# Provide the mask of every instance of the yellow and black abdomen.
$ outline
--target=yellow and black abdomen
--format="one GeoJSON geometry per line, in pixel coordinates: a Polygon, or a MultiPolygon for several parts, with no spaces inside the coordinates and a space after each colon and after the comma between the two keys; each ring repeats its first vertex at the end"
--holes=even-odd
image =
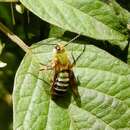
{"type": "Polygon", "coordinates": [[[53,89],[54,93],[53,91],[54,95],[61,96],[66,94],[68,90],[69,85],[70,86],[69,71],[67,70],[63,70],[65,71],[62,71],[58,73],[54,83],[53,89]]]}

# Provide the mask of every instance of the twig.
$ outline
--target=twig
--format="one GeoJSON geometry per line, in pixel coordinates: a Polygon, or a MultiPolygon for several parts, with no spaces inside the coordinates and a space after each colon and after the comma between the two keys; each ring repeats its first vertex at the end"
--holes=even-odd
{"type": "Polygon", "coordinates": [[[15,21],[14,10],[12,2],[10,5],[11,5],[11,10],[12,20],[12,24],[15,25],[15,21]]]}
{"type": "Polygon", "coordinates": [[[28,46],[16,35],[12,32],[9,30],[11,29],[9,29],[4,25],[0,22],[0,30],[6,35],[15,43],[19,46],[26,52],[30,51],[29,50],[29,46],[28,46]]]}

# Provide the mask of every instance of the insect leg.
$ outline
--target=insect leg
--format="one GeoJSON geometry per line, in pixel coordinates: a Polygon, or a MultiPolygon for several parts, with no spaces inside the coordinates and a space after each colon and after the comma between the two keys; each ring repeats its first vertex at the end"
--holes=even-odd
{"type": "Polygon", "coordinates": [[[78,56],[75,60],[75,58],[73,54],[73,50],[71,53],[73,60],[73,65],[75,65],[78,60],[84,52],[86,47],[86,45],[84,45],[84,47],[82,51],[78,56]]]}
{"type": "MultiPolygon", "coordinates": [[[[51,85],[48,81],[40,77],[39,77],[36,75],[30,72],[27,72],[27,74],[29,74],[36,78],[37,80],[41,80],[43,82],[48,86],[50,87],[51,85]]],[[[48,87],[44,87],[45,92],[49,95],[50,94],[48,90],[48,87]]]]}
{"type": "Polygon", "coordinates": [[[52,70],[53,68],[49,65],[45,65],[47,64],[40,63],[40,66],[41,64],[43,68],[40,69],[40,71],[45,70],[52,70]]]}
{"type": "Polygon", "coordinates": [[[52,98],[56,95],[58,94],[55,92],[55,85],[58,73],[55,72],[54,75],[52,84],[51,89],[51,94],[52,98]]]}

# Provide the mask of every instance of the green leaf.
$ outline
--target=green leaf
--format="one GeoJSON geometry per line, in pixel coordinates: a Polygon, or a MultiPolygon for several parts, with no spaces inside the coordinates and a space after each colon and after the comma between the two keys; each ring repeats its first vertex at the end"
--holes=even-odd
{"type": "Polygon", "coordinates": [[[51,85],[50,79],[52,79],[52,71],[47,70],[41,71],[40,70],[42,67],[40,63],[47,64],[51,60],[52,56],[52,51],[54,46],[48,44],[55,44],[60,42],[67,43],[58,39],[48,39],[35,44],[31,47],[31,51],[27,53],[22,62],[17,72],[15,79],[14,90],[13,94],[14,112],[14,130],[53,130],[104,130],[129,130],[130,128],[130,69],[128,65],[117,59],[106,52],[92,45],[85,45],[85,50],[83,53],[84,44],[70,44],[67,46],[68,54],[71,60],[71,53],[73,50],[74,57],[77,57],[81,52],[82,54],[73,70],[75,75],[79,79],[80,83],[78,86],[78,90],[80,95],[79,99],[77,98],[73,98],[73,95],[68,95],[55,100],[55,101],[51,99],[50,92],[51,85]]]}
{"type": "MultiPolygon", "coordinates": [[[[112,28],[117,31],[121,32],[122,33],[126,33],[127,35],[128,31],[126,27],[128,22],[128,21],[130,18],[130,13],[126,10],[121,7],[118,3],[113,0],[111,1],[109,1],[105,3],[104,0],[87,0],[85,1],[87,2],[83,1],[84,4],[80,4],[83,2],[81,0],[81,3],[77,1],[74,2],[77,2],[80,6],[80,10],[84,12],[84,13],[88,13],[91,16],[102,22],[106,25],[112,28]]],[[[116,40],[109,40],[110,43],[114,45],[117,45],[121,47],[121,49],[124,49],[128,43],[128,41],[126,40],[122,41],[116,40]]],[[[70,0],[64,0],[68,2],[70,0]]]]}
{"type": "Polygon", "coordinates": [[[83,12],[90,15],[91,16],[95,18],[100,21],[106,25],[107,25],[112,28],[120,32],[123,32],[126,27],[122,26],[122,21],[123,23],[122,19],[118,18],[118,16],[116,12],[113,7],[112,7],[108,4],[106,3],[102,0],[80,0],[82,1],[76,0],[63,0],[67,3],[73,6],[83,12]]]}
{"type": "Polygon", "coordinates": [[[25,11],[25,9],[23,5],[21,4],[16,4],[15,7],[16,11],[21,14],[23,14],[25,11]]]}
{"type": "Polygon", "coordinates": [[[2,68],[6,66],[8,64],[3,62],[1,61],[0,61],[0,68],[2,68]]]}
{"type": "Polygon", "coordinates": [[[54,38],[62,37],[64,34],[65,32],[66,31],[56,26],[53,26],[53,24],[50,28],[49,37],[56,37],[54,38]]]}
{"type": "Polygon", "coordinates": [[[83,12],[68,4],[63,1],[59,0],[36,0],[38,1],[32,0],[21,0],[22,4],[42,19],[52,24],[67,30],[80,34],[93,38],[103,40],[126,40],[127,38],[126,36],[107,26],[105,24],[86,13],[83,12]]]}
{"type": "Polygon", "coordinates": [[[121,7],[115,0],[111,0],[109,4],[115,11],[117,15],[118,13],[118,18],[121,20],[119,21],[123,21],[121,22],[125,25],[127,25],[128,21],[129,23],[130,17],[130,12],[127,10],[121,7]]]}

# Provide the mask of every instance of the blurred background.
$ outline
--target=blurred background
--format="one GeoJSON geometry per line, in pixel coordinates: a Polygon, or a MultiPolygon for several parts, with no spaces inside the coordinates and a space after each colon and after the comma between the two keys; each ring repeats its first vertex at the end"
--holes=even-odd
{"type": "MultiPolygon", "coordinates": [[[[0,33],[0,50],[2,50],[0,57],[0,61],[7,63],[7,66],[2,68],[0,68],[0,130],[12,130],[13,111],[12,110],[12,96],[13,86],[15,74],[20,63],[22,59],[25,54],[25,52],[19,47],[14,43],[6,36],[1,32],[0,33]]],[[[49,24],[41,20],[37,17],[31,13],[26,10],[23,11],[25,12],[21,14],[21,12],[17,12],[15,4],[5,3],[0,3],[0,22],[1,22],[6,26],[15,34],[19,37],[29,46],[34,43],[41,40],[46,38],[47,37],[48,37],[49,28],[49,24]],[[47,31],[48,29],[48,33],[47,31]]]]}
{"type": "MultiPolygon", "coordinates": [[[[0,53],[0,61],[7,63],[7,66],[3,68],[0,68],[0,130],[12,130],[13,111],[12,110],[12,97],[13,85],[15,74],[20,63],[25,53],[23,50],[14,43],[6,36],[1,32],[0,33],[0,50],[2,50],[0,53]]],[[[4,3],[0,2],[0,22],[1,22],[5,25],[13,32],[18,36],[29,46],[34,43],[38,41],[42,40],[48,37],[50,29],[50,25],[47,23],[41,20],[30,12],[26,10],[22,9],[20,12],[16,10],[16,8],[20,8],[14,3],[4,3]]],[[[118,0],[117,2],[121,4],[121,6],[125,8],[130,11],[130,0],[118,0]]]]}

